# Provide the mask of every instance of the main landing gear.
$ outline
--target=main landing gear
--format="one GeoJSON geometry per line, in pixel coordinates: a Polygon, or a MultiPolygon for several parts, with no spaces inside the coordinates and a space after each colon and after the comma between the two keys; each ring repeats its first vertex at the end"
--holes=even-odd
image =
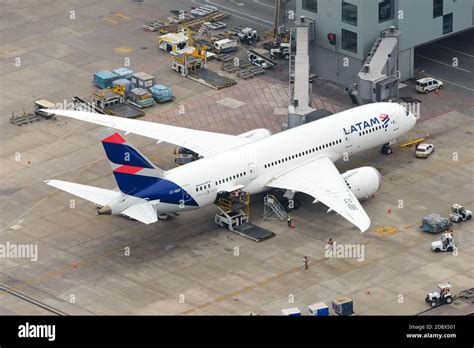
{"type": "Polygon", "coordinates": [[[381,153],[385,155],[389,155],[393,153],[393,151],[389,144],[387,143],[388,144],[384,144],[381,149],[381,153]]]}

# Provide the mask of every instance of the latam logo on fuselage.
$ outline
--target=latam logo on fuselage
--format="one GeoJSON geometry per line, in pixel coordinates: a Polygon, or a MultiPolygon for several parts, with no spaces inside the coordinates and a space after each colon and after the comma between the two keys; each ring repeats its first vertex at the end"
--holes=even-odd
{"type": "Polygon", "coordinates": [[[374,126],[379,125],[381,124],[383,128],[387,128],[390,120],[390,118],[388,114],[381,114],[377,117],[374,117],[367,121],[360,122],[355,124],[351,125],[350,130],[348,130],[344,127],[343,129],[346,135],[352,134],[352,133],[361,131],[374,126]]]}

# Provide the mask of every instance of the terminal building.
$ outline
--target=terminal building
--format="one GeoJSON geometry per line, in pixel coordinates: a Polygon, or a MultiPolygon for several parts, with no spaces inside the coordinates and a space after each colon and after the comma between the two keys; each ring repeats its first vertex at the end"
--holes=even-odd
{"type": "Polygon", "coordinates": [[[296,0],[296,17],[304,16],[312,22],[309,38],[309,50],[311,70],[320,78],[335,82],[358,91],[359,98],[365,101],[379,101],[398,96],[398,82],[415,77],[414,64],[415,50],[417,46],[472,28],[474,23],[474,0],[296,0]]]}

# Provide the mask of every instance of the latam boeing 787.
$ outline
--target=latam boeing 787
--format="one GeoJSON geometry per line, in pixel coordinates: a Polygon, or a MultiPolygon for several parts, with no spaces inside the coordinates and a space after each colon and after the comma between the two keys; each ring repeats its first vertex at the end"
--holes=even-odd
{"type": "Polygon", "coordinates": [[[364,232],[370,227],[370,220],[358,200],[373,195],[381,185],[381,174],[373,167],[362,167],[345,172],[341,175],[333,163],[338,160],[369,149],[387,144],[412,129],[416,123],[415,116],[398,103],[374,103],[353,108],[273,135],[266,129],[258,129],[236,136],[190,129],[144,121],[70,110],[47,110],[52,113],[140,135],[184,147],[198,153],[202,158],[188,164],[166,171],[156,166],[116,132],[104,138],[102,142],[120,192],[58,180],[46,180],[47,184],[102,206],[101,212],[127,216],[147,224],[158,221],[158,215],[199,208],[213,203],[219,193],[241,190],[253,194],[273,188],[285,189],[288,193],[301,192],[314,197],[314,203],[321,202],[345,218],[364,232]]]}

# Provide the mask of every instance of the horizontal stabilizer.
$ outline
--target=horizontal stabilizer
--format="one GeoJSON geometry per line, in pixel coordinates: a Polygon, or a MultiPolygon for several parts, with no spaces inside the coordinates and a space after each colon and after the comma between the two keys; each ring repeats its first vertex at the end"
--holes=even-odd
{"type": "Polygon", "coordinates": [[[156,209],[153,204],[146,202],[144,203],[140,203],[133,205],[121,212],[122,214],[148,225],[155,222],[159,219],[158,218],[156,209]]]}
{"type": "Polygon", "coordinates": [[[47,180],[44,182],[48,185],[69,193],[94,203],[101,206],[105,206],[106,205],[121,195],[121,193],[116,191],[85,185],[69,182],[58,180],[47,180]]]}

